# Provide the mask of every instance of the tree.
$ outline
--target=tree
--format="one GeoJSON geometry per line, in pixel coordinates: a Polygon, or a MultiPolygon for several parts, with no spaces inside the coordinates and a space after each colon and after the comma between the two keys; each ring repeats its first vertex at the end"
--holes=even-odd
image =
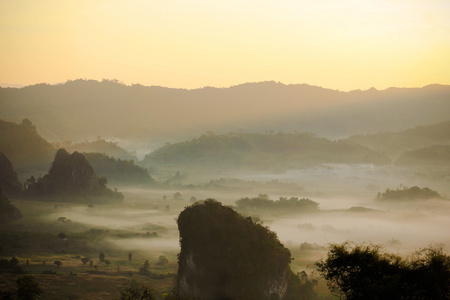
{"type": "Polygon", "coordinates": [[[32,276],[24,276],[19,278],[18,278],[16,282],[18,287],[17,292],[18,299],[31,300],[35,299],[40,295],[43,293],[43,292],[35,278],[32,276]]]}
{"type": "Polygon", "coordinates": [[[128,257],[129,262],[131,262],[132,258],[132,254],[133,253],[129,252],[128,257]]]}
{"type": "Polygon", "coordinates": [[[105,261],[105,257],[104,253],[100,253],[99,255],[99,259],[102,263],[103,262],[105,261]]]}
{"type": "Polygon", "coordinates": [[[161,255],[158,260],[157,264],[159,265],[163,265],[168,263],[168,260],[165,256],[161,255]]]}
{"type": "Polygon", "coordinates": [[[138,285],[135,281],[131,281],[130,286],[130,287],[120,292],[120,300],[155,300],[155,297],[154,297],[151,289],[147,287],[142,285],[138,285]]]}
{"type": "Polygon", "coordinates": [[[19,260],[15,257],[12,257],[10,261],[9,261],[13,267],[17,266],[19,264],[19,260]]]}
{"type": "Polygon", "coordinates": [[[81,259],[81,260],[84,265],[88,262],[89,262],[90,259],[86,257],[82,258],[81,259]]]}
{"type": "Polygon", "coordinates": [[[59,267],[62,265],[62,262],[58,260],[54,262],[54,266],[55,264],[58,268],[59,267]]]}
{"type": "Polygon", "coordinates": [[[144,263],[144,265],[140,268],[139,273],[144,275],[148,273],[149,263],[149,262],[147,259],[144,263]]]}
{"type": "Polygon", "coordinates": [[[345,295],[346,299],[450,299],[450,256],[443,253],[442,249],[436,249],[430,248],[419,251],[413,259],[405,260],[398,256],[387,253],[381,251],[381,245],[357,245],[352,247],[347,243],[331,245],[327,258],[316,263],[319,272],[328,281],[328,285],[332,291],[345,295]]]}

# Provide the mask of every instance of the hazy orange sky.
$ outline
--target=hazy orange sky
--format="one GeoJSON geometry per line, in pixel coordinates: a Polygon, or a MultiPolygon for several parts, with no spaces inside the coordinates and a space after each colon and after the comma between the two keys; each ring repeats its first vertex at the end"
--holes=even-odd
{"type": "Polygon", "coordinates": [[[206,86],[226,87],[240,83],[271,80],[287,83],[304,83],[342,90],[396,87],[416,87],[433,83],[450,84],[450,0],[348,0],[307,1],[297,0],[229,0],[225,1],[189,0],[127,1],[109,0],[69,1],[51,0],[29,1],[22,0],[0,1],[0,83],[12,84],[59,83],[78,78],[96,79],[117,79],[127,84],[157,85],[170,87],[195,88],[206,86]]]}

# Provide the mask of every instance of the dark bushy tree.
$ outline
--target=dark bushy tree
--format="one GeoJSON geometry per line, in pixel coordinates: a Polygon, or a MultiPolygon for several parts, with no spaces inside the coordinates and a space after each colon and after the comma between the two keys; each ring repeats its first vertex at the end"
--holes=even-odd
{"type": "Polygon", "coordinates": [[[168,259],[164,256],[163,255],[159,256],[157,264],[159,265],[163,265],[168,263],[168,259]]]}
{"type": "Polygon", "coordinates": [[[85,264],[90,261],[90,258],[84,257],[85,258],[81,258],[82,263],[85,264]]]}
{"type": "Polygon", "coordinates": [[[62,264],[62,262],[58,260],[57,259],[54,263],[54,265],[57,265],[55,266],[60,267],[62,264]]]}
{"type": "Polygon", "coordinates": [[[450,299],[450,257],[438,249],[426,249],[419,252],[413,258],[406,260],[398,256],[387,253],[381,251],[381,246],[375,245],[357,245],[352,247],[347,243],[331,245],[327,258],[316,263],[319,271],[327,281],[331,290],[344,295],[348,299],[450,299]]]}
{"type": "Polygon", "coordinates": [[[18,299],[31,300],[35,299],[40,295],[44,292],[43,291],[39,286],[39,284],[33,276],[24,276],[19,278],[18,278],[16,282],[18,287],[17,291],[17,295],[18,299]]]}

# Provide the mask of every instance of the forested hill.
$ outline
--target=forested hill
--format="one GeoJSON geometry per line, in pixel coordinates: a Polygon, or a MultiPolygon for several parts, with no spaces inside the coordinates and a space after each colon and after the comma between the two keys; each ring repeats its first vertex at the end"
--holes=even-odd
{"type": "Polygon", "coordinates": [[[420,126],[399,132],[388,132],[370,135],[361,135],[353,136],[347,139],[348,141],[362,145],[377,151],[382,151],[394,158],[396,158],[405,152],[433,146],[434,145],[450,145],[450,121],[440,123],[426,126],[420,126]]]}
{"type": "Polygon", "coordinates": [[[56,150],[44,139],[39,135],[35,127],[30,120],[24,119],[21,124],[12,123],[0,120],[0,152],[4,153],[9,159],[16,170],[28,170],[33,169],[48,170],[54,157],[56,150]]]}
{"type": "Polygon", "coordinates": [[[114,157],[116,159],[128,160],[132,160],[137,161],[138,159],[137,157],[119,146],[117,143],[99,138],[96,140],[91,142],[87,142],[77,143],[74,144],[69,141],[58,145],[56,148],[63,148],[70,152],[74,152],[76,151],[82,153],[103,153],[108,156],[114,157]]]}
{"type": "Polygon", "coordinates": [[[419,125],[448,120],[450,86],[434,85],[421,88],[392,88],[380,91],[373,89],[362,91],[342,92],[304,84],[287,85],[273,82],[248,83],[226,88],[206,88],[190,90],[137,85],[126,86],[116,81],[75,80],[56,85],[41,84],[20,88],[0,88],[0,118],[10,121],[18,122],[26,116],[36,124],[44,138],[50,141],[71,141],[90,140],[99,135],[107,138],[180,140],[197,136],[208,130],[220,133],[241,130],[255,132],[269,130],[289,132],[294,130],[314,132],[320,136],[339,137],[384,131],[397,131],[419,125]]]}
{"type": "Polygon", "coordinates": [[[263,134],[237,133],[231,133],[224,135],[207,134],[192,140],[165,146],[147,155],[142,162],[147,166],[207,166],[216,166],[236,168],[250,168],[254,169],[275,168],[287,169],[292,168],[312,166],[323,163],[387,164],[390,160],[382,154],[368,149],[359,145],[344,141],[332,141],[307,133],[267,133],[263,134]]]}

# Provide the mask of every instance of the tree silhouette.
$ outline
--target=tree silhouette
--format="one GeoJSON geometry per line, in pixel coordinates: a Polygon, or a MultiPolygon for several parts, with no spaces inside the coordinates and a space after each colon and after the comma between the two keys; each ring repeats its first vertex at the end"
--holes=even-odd
{"type": "Polygon", "coordinates": [[[36,280],[33,276],[25,276],[18,278],[16,282],[18,287],[17,291],[17,295],[18,299],[31,300],[35,299],[40,295],[44,292],[43,291],[39,286],[38,282],[36,280]]]}
{"type": "Polygon", "coordinates": [[[82,258],[81,259],[81,260],[84,265],[88,262],[89,262],[90,259],[86,257],[82,258]]]}
{"type": "Polygon", "coordinates": [[[398,256],[387,253],[381,251],[381,245],[358,245],[351,247],[348,243],[331,245],[327,258],[316,263],[318,270],[327,281],[329,286],[332,291],[345,295],[346,299],[450,299],[450,256],[443,253],[441,249],[430,248],[419,251],[413,259],[405,260],[398,256]]]}

